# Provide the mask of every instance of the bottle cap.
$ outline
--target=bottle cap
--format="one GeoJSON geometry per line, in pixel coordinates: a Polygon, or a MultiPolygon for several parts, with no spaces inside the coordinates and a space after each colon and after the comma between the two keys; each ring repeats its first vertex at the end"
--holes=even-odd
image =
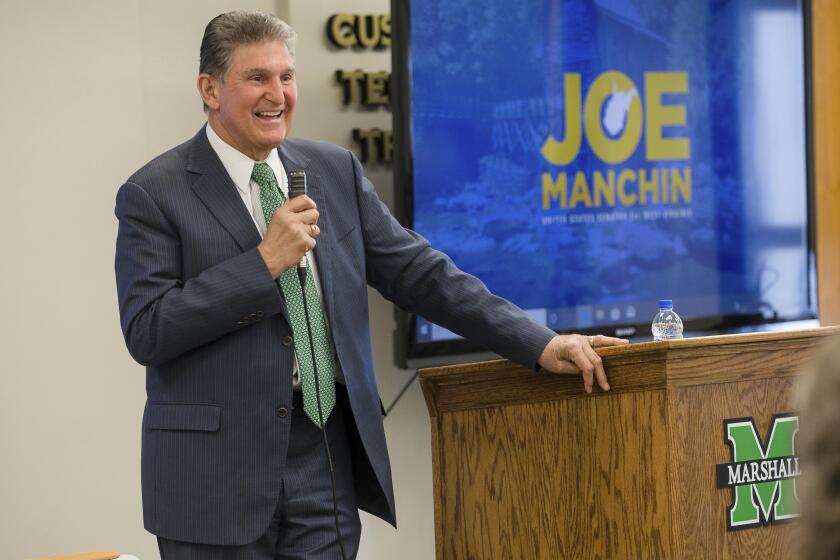
{"type": "Polygon", "coordinates": [[[658,300],[658,307],[661,308],[669,309],[673,308],[673,305],[672,300],[668,299],[658,300]]]}

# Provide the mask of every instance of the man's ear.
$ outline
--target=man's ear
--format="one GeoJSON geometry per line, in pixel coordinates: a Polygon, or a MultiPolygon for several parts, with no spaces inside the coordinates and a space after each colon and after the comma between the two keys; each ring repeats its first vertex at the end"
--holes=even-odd
{"type": "Polygon", "coordinates": [[[211,75],[204,73],[199,75],[197,82],[197,86],[201,97],[205,105],[211,109],[218,109],[219,105],[218,92],[219,94],[219,81],[211,75]]]}

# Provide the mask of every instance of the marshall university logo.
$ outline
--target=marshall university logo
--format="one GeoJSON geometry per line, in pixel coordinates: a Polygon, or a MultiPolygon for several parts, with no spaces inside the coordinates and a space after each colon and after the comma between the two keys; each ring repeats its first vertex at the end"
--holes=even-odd
{"type": "Polygon", "coordinates": [[[724,420],[724,437],[731,450],[732,462],[716,465],[717,488],[732,488],[733,500],[727,514],[727,526],[730,531],[754,527],[765,524],[782,522],[798,516],[796,509],[795,477],[800,476],[799,459],[795,454],[795,441],[799,419],[795,414],[786,413],[773,415],[767,438],[762,442],[752,418],[741,418],[724,420]]]}

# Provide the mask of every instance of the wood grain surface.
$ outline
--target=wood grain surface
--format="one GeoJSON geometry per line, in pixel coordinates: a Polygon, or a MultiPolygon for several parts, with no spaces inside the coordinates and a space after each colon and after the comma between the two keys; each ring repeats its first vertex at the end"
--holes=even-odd
{"type": "Polygon", "coordinates": [[[668,498],[666,490],[666,408],[663,390],[616,395],[609,399],[572,399],[545,403],[459,411],[442,415],[440,447],[445,451],[436,467],[442,470],[438,478],[458,483],[446,485],[441,495],[440,510],[446,534],[438,549],[439,558],[456,559],[627,558],[663,558],[668,550],[668,498]]]}
{"type": "MultiPolygon", "coordinates": [[[[749,378],[753,379],[792,375],[797,373],[795,366],[826,337],[840,336],[840,327],[826,327],[801,331],[757,333],[702,337],[671,341],[649,342],[620,347],[598,348],[597,352],[602,358],[612,390],[608,393],[600,392],[596,387],[594,396],[599,396],[710,382],[734,382],[749,378]],[[759,355],[766,367],[756,368],[753,361],[759,355]]],[[[543,372],[538,373],[507,360],[493,360],[469,364],[420,369],[419,377],[431,416],[446,412],[465,409],[550,401],[559,398],[592,398],[584,392],[580,374],[560,375],[543,372]]]]}
{"type": "Polygon", "coordinates": [[[840,292],[837,288],[840,275],[840,156],[840,66],[840,3],[836,0],[811,0],[812,11],[811,26],[812,49],[811,56],[813,170],[816,223],[816,257],[818,281],[819,316],[822,325],[834,325],[840,323],[840,292]]]}
{"type": "Polygon", "coordinates": [[[715,488],[715,465],[732,461],[723,434],[724,419],[753,416],[764,438],[772,414],[792,411],[795,381],[820,344],[839,339],[840,327],[783,333],[767,333],[652,343],[600,350],[613,390],[586,396],[579,377],[540,374],[502,360],[421,370],[421,382],[431,416],[437,558],[441,559],[644,558],[785,558],[791,527],[775,525],[731,533],[726,531],[726,514],[733,492],[715,488]]]}
{"type": "Polygon", "coordinates": [[[725,442],[723,420],[753,416],[761,439],[767,437],[772,414],[794,411],[795,377],[784,378],[676,388],[669,392],[668,404],[670,432],[669,476],[673,530],[674,558],[721,559],[737,558],[790,559],[794,524],[771,525],[731,532],[727,531],[726,515],[733,499],[731,490],[716,488],[715,465],[732,461],[731,453],[725,442]]]}

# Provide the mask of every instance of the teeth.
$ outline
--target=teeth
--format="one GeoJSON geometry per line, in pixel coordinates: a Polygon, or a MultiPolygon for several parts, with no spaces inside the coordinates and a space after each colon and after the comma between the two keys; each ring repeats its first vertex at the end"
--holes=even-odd
{"type": "Polygon", "coordinates": [[[257,114],[258,116],[273,117],[277,117],[281,115],[283,111],[279,111],[275,112],[258,112],[257,114]]]}

